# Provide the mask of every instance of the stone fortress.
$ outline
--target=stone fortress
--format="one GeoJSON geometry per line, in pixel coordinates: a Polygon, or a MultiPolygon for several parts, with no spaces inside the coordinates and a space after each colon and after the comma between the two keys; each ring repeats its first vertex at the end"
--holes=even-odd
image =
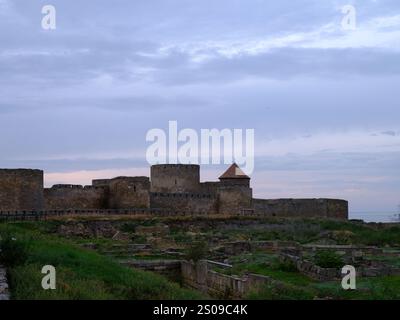
{"type": "Polygon", "coordinates": [[[106,213],[126,211],[125,213],[149,212],[164,215],[212,215],[216,214],[273,216],[280,217],[319,217],[343,219],[348,219],[348,202],[344,200],[332,199],[254,199],[250,183],[250,177],[244,174],[236,164],[231,165],[226,172],[221,175],[218,182],[200,182],[200,165],[169,164],[151,165],[151,178],[142,176],[136,177],[118,177],[110,179],[93,180],[91,185],[87,186],[75,185],[55,185],[50,188],[44,188],[43,179],[43,171],[27,169],[0,169],[0,213],[5,213],[25,211],[38,212],[72,211],[106,213]]]}

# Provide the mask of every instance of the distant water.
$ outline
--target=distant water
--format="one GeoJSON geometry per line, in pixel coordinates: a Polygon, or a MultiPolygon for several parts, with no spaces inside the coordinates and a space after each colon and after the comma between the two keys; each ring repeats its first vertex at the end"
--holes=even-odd
{"type": "Polygon", "coordinates": [[[352,211],[354,212],[349,212],[349,218],[352,219],[360,219],[365,221],[366,222],[400,222],[399,216],[398,213],[394,212],[356,212],[352,211]]]}

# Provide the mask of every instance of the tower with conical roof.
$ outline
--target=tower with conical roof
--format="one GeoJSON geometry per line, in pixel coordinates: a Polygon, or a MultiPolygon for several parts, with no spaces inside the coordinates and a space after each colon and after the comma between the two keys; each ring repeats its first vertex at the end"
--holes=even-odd
{"type": "Polygon", "coordinates": [[[244,173],[236,163],[233,163],[219,178],[220,181],[222,185],[229,186],[235,186],[233,185],[250,187],[250,177],[244,173]]]}
{"type": "Polygon", "coordinates": [[[218,190],[218,207],[219,213],[228,214],[236,214],[241,212],[241,210],[245,210],[251,208],[252,202],[252,190],[250,187],[250,177],[245,174],[239,167],[235,162],[219,177],[220,183],[218,190]]]}

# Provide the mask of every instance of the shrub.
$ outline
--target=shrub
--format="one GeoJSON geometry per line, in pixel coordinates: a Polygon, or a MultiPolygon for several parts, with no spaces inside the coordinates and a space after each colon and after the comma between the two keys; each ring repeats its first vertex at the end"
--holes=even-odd
{"type": "Polygon", "coordinates": [[[325,268],[338,268],[343,267],[344,263],[342,259],[338,254],[333,251],[327,250],[321,250],[316,253],[314,257],[314,262],[319,266],[325,268]]]}
{"type": "Polygon", "coordinates": [[[208,246],[206,242],[201,241],[199,242],[195,242],[188,247],[186,251],[186,259],[189,260],[196,262],[203,259],[207,257],[208,251],[208,246]]]}
{"type": "Polygon", "coordinates": [[[283,262],[282,260],[275,265],[273,267],[278,270],[286,272],[296,272],[298,271],[296,266],[294,262],[288,261],[283,262]]]}
{"type": "Polygon", "coordinates": [[[12,237],[9,233],[0,239],[0,260],[5,266],[10,267],[16,266],[24,264],[27,259],[28,255],[28,245],[26,241],[12,237]]]}

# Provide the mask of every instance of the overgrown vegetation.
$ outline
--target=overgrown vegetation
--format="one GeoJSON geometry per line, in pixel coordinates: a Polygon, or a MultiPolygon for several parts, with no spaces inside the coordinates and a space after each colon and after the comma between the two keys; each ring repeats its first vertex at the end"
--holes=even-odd
{"type": "Polygon", "coordinates": [[[20,239],[15,238],[9,233],[4,233],[0,238],[0,260],[5,266],[12,267],[23,264],[27,260],[29,247],[28,242],[20,239]]]}
{"type": "Polygon", "coordinates": [[[180,288],[177,284],[170,282],[165,278],[151,273],[126,268],[108,258],[91,251],[80,248],[66,240],[51,236],[47,236],[35,231],[30,230],[29,224],[14,225],[0,224],[0,234],[2,238],[2,249],[8,269],[11,293],[13,299],[197,299],[202,297],[196,292],[180,288]],[[53,265],[57,271],[57,290],[43,290],[41,286],[42,275],[41,270],[44,265],[53,265]],[[19,253],[20,249],[29,247],[29,251],[25,251],[24,258],[18,259],[12,251],[19,253]]]}
{"type": "Polygon", "coordinates": [[[186,251],[186,259],[190,261],[196,262],[203,259],[207,258],[208,250],[208,245],[207,243],[203,241],[198,241],[200,242],[195,242],[189,245],[186,251]]]}
{"type": "MultiPolygon", "coordinates": [[[[234,268],[215,268],[222,273],[242,276],[249,272],[267,276],[277,281],[251,293],[248,298],[255,299],[400,299],[400,276],[394,276],[357,279],[357,290],[343,291],[339,281],[318,282],[298,272],[293,263],[281,263],[275,253],[266,251],[251,252],[231,256],[217,246],[225,242],[272,240],[293,241],[305,244],[336,244],[369,245],[384,247],[386,251],[393,250],[392,255],[382,256],[366,256],[365,259],[378,260],[393,266],[400,267],[396,246],[400,246],[400,225],[396,225],[372,223],[368,224],[358,222],[309,219],[291,219],[287,220],[275,218],[259,219],[255,223],[248,218],[236,218],[226,217],[202,218],[174,217],[151,219],[129,219],[124,216],[122,220],[109,220],[117,230],[127,233],[127,237],[120,240],[99,237],[95,234],[85,238],[77,236],[68,236],[68,240],[61,238],[56,232],[65,221],[47,221],[31,223],[0,224],[1,246],[0,260],[8,265],[12,296],[16,299],[152,299],[201,298],[198,293],[184,289],[155,274],[129,269],[119,265],[115,259],[164,259],[178,257],[177,255],[167,255],[160,249],[172,249],[184,254],[186,259],[196,261],[203,259],[223,261],[227,258],[234,268]],[[44,291],[40,286],[42,277],[41,267],[46,264],[53,264],[57,270],[57,290],[44,291]],[[160,235],[135,233],[136,226],[153,226],[167,223],[171,232],[160,235]],[[123,251],[132,243],[150,245],[151,251],[135,252],[123,251]],[[103,254],[114,254],[112,259],[97,254],[93,251],[80,248],[81,244],[90,244],[103,254]]],[[[340,256],[331,251],[319,251],[314,257],[310,255],[309,260],[324,268],[338,268],[344,264],[340,256]]]]}
{"type": "Polygon", "coordinates": [[[319,250],[321,251],[317,251],[314,257],[314,260],[315,264],[323,268],[341,268],[344,264],[342,257],[338,255],[338,254],[331,250],[319,250]]]}

